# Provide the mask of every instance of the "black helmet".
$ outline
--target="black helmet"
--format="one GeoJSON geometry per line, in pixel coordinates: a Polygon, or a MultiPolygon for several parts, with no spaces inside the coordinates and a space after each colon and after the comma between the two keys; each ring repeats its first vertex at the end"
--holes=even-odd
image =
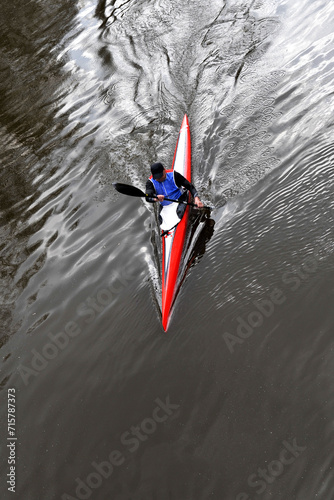
{"type": "Polygon", "coordinates": [[[158,162],[151,165],[151,172],[153,176],[154,179],[158,179],[162,177],[164,169],[164,166],[160,163],[158,162]]]}

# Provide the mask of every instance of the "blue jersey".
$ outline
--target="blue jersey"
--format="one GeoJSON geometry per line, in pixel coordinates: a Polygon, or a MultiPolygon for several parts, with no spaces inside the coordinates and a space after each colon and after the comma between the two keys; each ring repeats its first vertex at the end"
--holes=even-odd
{"type": "MultiPolygon", "coordinates": [[[[154,186],[157,195],[163,195],[174,200],[178,200],[182,193],[181,189],[176,186],[174,179],[174,175],[173,171],[169,171],[171,172],[167,172],[165,181],[161,182],[157,181],[153,177],[150,179],[154,186]]],[[[166,201],[160,202],[162,206],[168,205],[173,202],[166,201]]]]}

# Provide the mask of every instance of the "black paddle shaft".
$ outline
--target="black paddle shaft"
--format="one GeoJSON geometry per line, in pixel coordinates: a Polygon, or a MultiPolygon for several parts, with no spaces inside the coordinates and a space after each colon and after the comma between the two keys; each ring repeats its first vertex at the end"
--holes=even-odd
{"type": "MultiPolygon", "coordinates": [[[[129,185],[120,183],[113,183],[114,188],[119,192],[126,195],[138,197],[150,198],[150,196],[145,193],[138,188],[134,186],[129,185]]],[[[176,200],[165,197],[164,196],[164,200],[173,202],[175,203],[189,205],[198,208],[196,204],[189,202],[176,200]]],[[[205,206],[202,208],[211,209],[212,209],[212,207],[205,206]]],[[[157,195],[152,197],[157,198],[157,195]]]]}

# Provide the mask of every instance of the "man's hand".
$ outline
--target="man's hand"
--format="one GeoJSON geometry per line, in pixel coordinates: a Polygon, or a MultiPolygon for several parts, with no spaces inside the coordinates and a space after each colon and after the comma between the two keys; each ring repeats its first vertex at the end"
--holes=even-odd
{"type": "Polygon", "coordinates": [[[151,196],[149,196],[145,195],[147,196],[146,201],[151,202],[156,202],[160,201],[160,202],[164,200],[164,196],[162,195],[155,196],[157,195],[151,196]]]}
{"type": "Polygon", "coordinates": [[[197,195],[194,199],[194,201],[197,206],[197,207],[202,208],[204,206],[199,197],[197,195]]]}

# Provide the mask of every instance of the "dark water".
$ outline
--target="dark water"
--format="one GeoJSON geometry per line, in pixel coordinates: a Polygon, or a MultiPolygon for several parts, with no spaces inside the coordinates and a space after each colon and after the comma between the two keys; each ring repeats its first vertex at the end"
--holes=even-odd
{"type": "Polygon", "coordinates": [[[333,140],[334,8],[332,2],[314,0],[206,2],[142,1],[106,2],[14,2],[1,6],[0,122],[1,166],[1,498],[27,500],[79,499],[112,500],[330,500],[334,498],[334,415],[333,288],[334,148],[333,140]],[[183,114],[188,113],[192,135],[193,180],[205,203],[214,205],[214,231],[203,256],[193,262],[178,298],[167,334],[163,333],[159,308],[159,271],[156,263],[155,224],[152,209],[141,200],[120,195],[112,189],[113,180],[144,187],[152,160],[170,165],[183,114]],[[12,477],[15,493],[8,490],[9,459],[13,459],[12,477]]]}

